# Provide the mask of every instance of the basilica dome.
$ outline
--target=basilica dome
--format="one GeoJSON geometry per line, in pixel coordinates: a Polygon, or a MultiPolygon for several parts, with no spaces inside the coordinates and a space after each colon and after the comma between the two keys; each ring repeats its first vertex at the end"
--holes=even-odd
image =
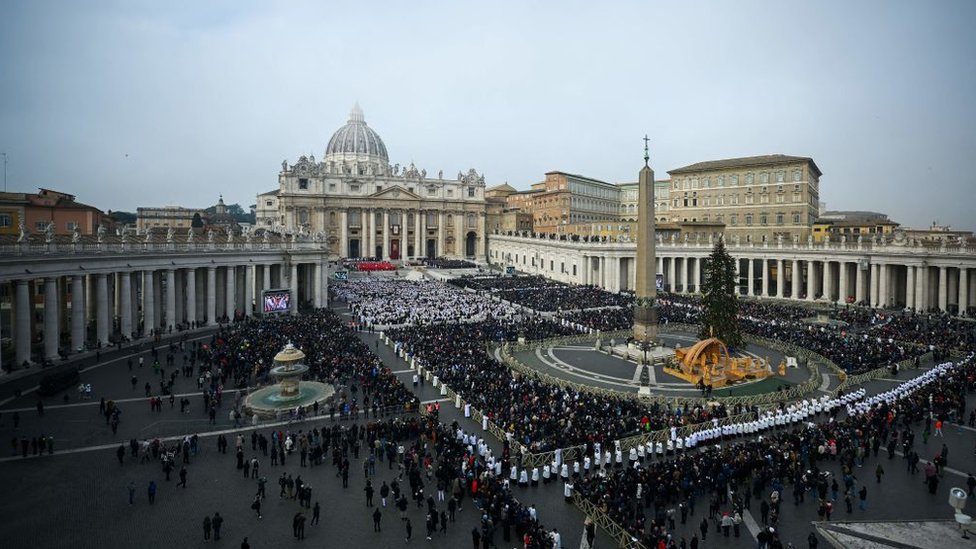
{"type": "Polygon", "coordinates": [[[325,152],[325,161],[335,163],[339,165],[350,162],[367,162],[371,164],[382,166],[388,165],[389,161],[387,150],[380,136],[365,123],[363,112],[357,103],[353,108],[347,123],[336,131],[330,139],[325,152]]]}

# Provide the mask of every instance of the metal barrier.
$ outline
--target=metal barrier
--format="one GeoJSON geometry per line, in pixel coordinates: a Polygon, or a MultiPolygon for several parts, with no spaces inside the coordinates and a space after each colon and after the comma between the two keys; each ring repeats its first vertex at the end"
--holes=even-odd
{"type": "Polygon", "coordinates": [[[572,495],[572,500],[575,506],[581,510],[586,516],[592,519],[595,525],[602,529],[616,542],[619,547],[625,547],[639,549],[647,549],[647,547],[641,543],[623,527],[610,518],[608,514],[591,502],[579,494],[575,492],[572,495]]]}

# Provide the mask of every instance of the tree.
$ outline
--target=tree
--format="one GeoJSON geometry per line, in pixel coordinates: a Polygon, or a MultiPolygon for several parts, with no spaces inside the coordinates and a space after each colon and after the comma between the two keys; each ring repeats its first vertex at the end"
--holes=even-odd
{"type": "Polygon", "coordinates": [[[738,302],[735,290],[737,282],[735,261],[728,253],[724,245],[724,240],[720,238],[715,245],[712,252],[704,262],[702,276],[703,311],[702,324],[699,334],[700,338],[716,337],[723,341],[729,348],[740,348],[743,342],[737,318],[738,302]]]}

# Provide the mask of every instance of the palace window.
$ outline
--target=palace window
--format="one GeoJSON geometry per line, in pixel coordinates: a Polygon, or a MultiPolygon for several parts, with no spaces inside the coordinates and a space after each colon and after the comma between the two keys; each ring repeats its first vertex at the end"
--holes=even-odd
{"type": "Polygon", "coordinates": [[[74,221],[70,221],[66,223],[66,230],[70,232],[72,232],[77,229],[80,229],[80,226],[78,222],[74,221]]]}
{"type": "Polygon", "coordinates": [[[473,187],[469,187],[467,190],[467,194],[468,198],[475,198],[475,188],[473,187]]]}
{"type": "Polygon", "coordinates": [[[40,233],[44,232],[48,223],[45,221],[36,221],[35,224],[35,230],[40,233]]]}
{"type": "Polygon", "coordinates": [[[769,179],[769,176],[768,172],[762,172],[760,175],[760,183],[764,184],[768,183],[769,179]]]}
{"type": "Polygon", "coordinates": [[[308,179],[306,178],[302,178],[298,179],[299,189],[303,190],[307,190],[308,188],[308,179]]]}
{"type": "Polygon", "coordinates": [[[799,213],[794,213],[793,216],[793,224],[795,225],[799,225],[800,223],[800,217],[801,217],[799,213]]]}
{"type": "Polygon", "coordinates": [[[7,214],[0,214],[0,228],[7,228],[12,226],[12,220],[11,215],[7,214]]]}
{"type": "Polygon", "coordinates": [[[361,222],[360,221],[360,211],[348,211],[348,222],[349,226],[356,227],[360,226],[361,222]]]}
{"type": "Polygon", "coordinates": [[[747,173],[746,176],[746,185],[752,185],[754,182],[754,174],[752,173],[747,173]]]}
{"type": "Polygon", "coordinates": [[[737,186],[738,184],[738,175],[733,175],[730,177],[731,185],[733,186],[737,186]]]}
{"type": "Polygon", "coordinates": [[[267,201],[266,202],[266,206],[270,207],[273,206],[273,201],[269,200],[267,201]]]}
{"type": "Polygon", "coordinates": [[[760,215],[760,224],[764,226],[767,225],[768,221],[768,215],[764,213],[760,215]]]}
{"type": "Polygon", "coordinates": [[[778,213],[777,215],[776,213],[776,224],[779,225],[783,225],[784,223],[784,216],[782,213],[778,213]]]}
{"type": "Polygon", "coordinates": [[[785,172],[782,170],[780,170],[776,172],[776,180],[778,183],[782,183],[784,181],[785,177],[785,172]]]}
{"type": "Polygon", "coordinates": [[[746,214],[745,217],[745,224],[751,226],[752,224],[753,219],[753,215],[751,214],[746,214]]]}
{"type": "Polygon", "coordinates": [[[801,181],[801,170],[797,169],[794,169],[792,177],[793,177],[793,181],[796,182],[801,181]]]}

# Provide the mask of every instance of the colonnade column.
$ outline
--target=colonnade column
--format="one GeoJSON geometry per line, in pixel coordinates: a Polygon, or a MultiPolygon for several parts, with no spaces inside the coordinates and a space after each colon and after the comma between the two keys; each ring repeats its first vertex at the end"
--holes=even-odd
{"type": "Polygon", "coordinates": [[[31,358],[30,354],[31,350],[31,321],[30,306],[29,285],[28,280],[22,279],[16,281],[16,294],[15,298],[16,312],[16,321],[14,327],[15,357],[17,367],[22,366],[24,362],[30,362],[31,358]]]}
{"type": "Polygon", "coordinates": [[[879,306],[879,280],[880,276],[879,271],[879,265],[876,263],[872,263],[871,266],[870,289],[870,305],[875,308],[879,306]]]}
{"type": "Polygon", "coordinates": [[[806,300],[811,301],[815,300],[815,290],[816,268],[816,261],[806,260],[807,268],[806,300]]]}
{"type": "Polygon", "coordinates": [[[776,291],[773,297],[782,298],[784,293],[783,287],[785,283],[785,274],[783,271],[783,265],[784,263],[782,259],[777,259],[775,263],[776,267],[776,291]]]}
{"type": "Polygon", "coordinates": [[[72,276],[71,299],[71,343],[73,351],[79,351],[84,348],[85,340],[85,314],[83,276],[79,275],[72,276]]]}
{"type": "Polygon", "coordinates": [[[96,325],[97,341],[103,346],[109,345],[109,334],[110,322],[108,304],[108,295],[107,274],[103,273],[96,274],[96,325]]]}
{"type": "Polygon", "coordinates": [[[197,310],[196,301],[196,268],[190,268],[185,271],[186,283],[186,322],[192,326],[197,320],[196,315],[197,310]]]}
{"type": "Polygon", "coordinates": [[[847,302],[848,292],[848,282],[847,277],[848,263],[843,261],[839,262],[839,278],[838,301],[845,303],[847,302]]]}
{"type": "Polygon", "coordinates": [[[208,326],[214,326],[217,324],[216,319],[216,267],[212,266],[207,268],[206,306],[206,321],[208,326]]]}
{"type": "Polygon", "coordinates": [[[670,287],[670,291],[675,293],[677,292],[676,269],[675,263],[676,259],[675,256],[667,259],[669,264],[668,269],[668,282],[670,287]]]}
{"type": "Polygon", "coordinates": [[[694,269],[694,274],[695,290],[697,293],[701,293],[701,266],[702,258],[698,257],[700,258],[695,258],[694,269]]]}
{"type": "Polygon", "coordinates": [[[419,209],[414,212],[414,256],[415,258],[423,256],[422,247],[422,233],[421,226],[423,215],[419,209]]]}
{"type": "Polygon", "coordinates": [[[795,259],[792,261],[791,284],[791,299],[799,299],[800,289],[800,277],[801,273],[800,269],[799,260],[795,259]]]}
{"type": "Polygon", "coordinates": [[[322,273],[323,271],[321,262],[315,262],[313,269],[314,275],[313,288],[314,294],[313,298],[314,308],[322,308],[322,273]]]}
{"type": "Polygon", "coordinates": [[[755,260],[751,257],[748,261],[748,281],[747,296],[754,296],[755,292],[754,291],[755,267],[755,260]]]}
{"type": "Polygon", "coordinates": [[[228,319],[233,320],[236,309],[236,268],[233,266],[226,266],[226,279],[225,288],[226,292],[225,307],[225,314],[228,319]]]}
{"type": "Polygon", "coordinates": [[[948,277],[947,268],[944,266],[939,266],[938,301],[939,310],[944,312],[947,308],[948,302],[948,277]]]}
{"type": "Polygon", "coordinates": [[[144,335],[151,336],[156,328],[155,323],[155,305],[154,300],[155,294],[153,280],[153,271],[143,271],[143,313],[144,335]]]}
{"type": "Polygon", "coordinates": [[[762,281],[762,297],[769,297],[770,293],[769,284],[770,280],[768,267],[769,263],[765,257],[760,260],[761,273],[762,281]]]}
{"type": "Polygon", "coordinates": [[[822,297],[829,301],[833,301],[832,294],[833,294],[832,275],[832,262],[826,260],[822,262],[822,276],[821,285],[822,297]]]}
{"type": "Polygon", "coordinates": [[[879,303],[881,307],[885,307],[889,304],[888,283],[888,264],[881,264],[879,268],[879,303]]]}
{"type": "Polygon", "coordinates": [[[255,301],[254,294],[254,282],[256,278],[256,265],[252,263],[244,266],[245,271],[244,276],[244,310],[245,316],[253,316],[253,305],[255,301]]]}
{"type": "Polygon", "coordinates": [[[59,345],[59,317],[57,277],[47,277],[44,282],[45,286],[44,309],[44,356],[48,359],[55,359],[58,357],[59,345]]]}
{"type": "Polygon", "coordinates": [[[862,303],[865,299],[865,284],[864,269],[861,268],[861,264],[857,263],[855,267],[855,299],[857,303],[862,303]]]}
{"type": "Polygon", "coordinates": [[[905,302],[906,308],[913,309],[915,308],[915,272],[916,268],[909,264],[906,268],[906,283],[905,302]]]}
{"type": "Polygon", "coordinates": [[[291,314],[296,314],[298,310],[299,291],[298,280],[298,264],[294,262],[291,265],[291,271],[290,275],[289,286],[291,289],[291,314]]]}
{"type": "Polygon", "coordinates": [[[132,306],[131,277],[131,273],[123,271],[120,275],[120,328],[122,335],[127,338],[132,338],[132,306]]]}
{"type": "Polygon", "coordinates": [[[171,268],[166,270],[166,317],[164,333],[170,332],[175,328],[176,320],[176,291],[175,270],[171,268]]]}
{"type": "Polygon", "coordinates": [[[927,284],[928,280],[927,274],[928,270],[928,266],[923,264],[922,266],[916,267],[915,286],[915,297],[916,309],[923,311],[927,310],[928,306],[927,284]]]}
{"type": "MultiPolygon", "coordinates": [[[[681,257],[680,259],[679,276],[681,288],[681,293],[688,293],[688,261],[687,257],[681,257]]],[[[676,258],[677,261],[679,258],[676,258]]]]}
{"type": "Polygon", "coordinates": [[[962,314],[966,312],[969,305],[968,301],[969,296],[968,269],[962,266],[959,270],[958,297],[958,314],[962,314]]]}

